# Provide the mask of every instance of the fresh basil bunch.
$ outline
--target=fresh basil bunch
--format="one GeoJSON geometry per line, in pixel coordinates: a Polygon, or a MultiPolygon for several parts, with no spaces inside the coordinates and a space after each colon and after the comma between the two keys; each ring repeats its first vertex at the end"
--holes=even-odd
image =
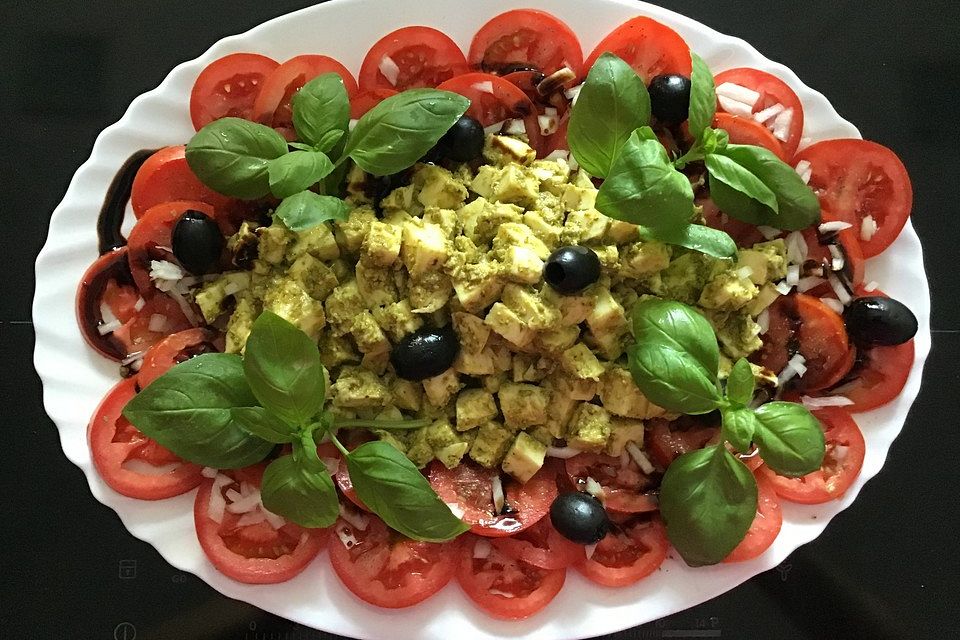
{"type": "Polygon", "coordinates": [[[337,73],[326,73],[308,82],[292,98],[293,123],[299,142],[289,143],[271,127],[237,118],[222,118],[203,127],[186,146],[186,159],[191,168],[203,183],[220,193],[243,199],[257,199],[271,195],[282,200],[274,213],[293,231],[302,231],[329,220],[346,218],[350,208],[339,198],[325,193],[337,191],[349,158],[367,172],[378,176],[395,173],[411,166],[431,148],[469,108],[469,100],[454,93],[429,89],[408,90],[385,99],[361,118],[349,133],[350,102],[342,79],[337,73]]]}
{"type": "Polygon", "coordinates": [[[293,452],[274,459],[265,470],[260,491],[265,508],[307,528],[331,526],[339,514],[338,498],[329,472],[318,456],[316,439],[327,434],[346,458],[349,474],[360,499],[395,530],[414,539],[437,542],[451,539],[468,529],[439,498],[419,470],[400,452],[385,442],[373,441],[348,451],[335,436],[338,429],[356,427],[407,429],[427,426],[428,420],[385,421],[373,420],[338,420],[325,411],[325,374],[316,344],[289,322],[270,312],[264,312],[253,325],[243,357],[232,354],[203,354],[175,366],[132,399],[122,413],[139,430],[184,459],[197,464],[221,468],[237,468],[263,461],[278,444],[291,444],[293,452]]]}
{"type": "Polygon", "coordinates": [[[755,443],[766,465],[779,474],[796,478],[821,468],[825,450],[824,434],[818,420],[802,405],[786,402],[772,402],[751,409],[755,382],[750,363],[741,358],[732,369],[723,389],[718,377],[719,349],[716,336],[709,322],[693,308],[675,301],[654,299],[638,302],[631,317],[635,343],[627,352],[633,379],[643,393],[654,403],[675,413],[703,414],[719,410],[722,416],[721,443],[679,456],[668,468],[661,484],[660,506],[670,540],[687,563],[693,566],[720,563],[742,540],[756,515],[757,487],[752,473],[730,453],[725,442],[744,453],[755,443]]]}

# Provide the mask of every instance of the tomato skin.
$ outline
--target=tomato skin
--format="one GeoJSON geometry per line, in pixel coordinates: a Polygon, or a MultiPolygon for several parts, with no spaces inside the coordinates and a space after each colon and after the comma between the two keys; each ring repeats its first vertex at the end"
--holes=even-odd
{"type": "Polygon", "coordinates": [[[187,330],[192,326],[180,307],[174,300],[165,294],[158,292],[144,295],[145,303],[140,312],[136,316],[114,332],[112,336],[123,345],[126,354],[144,353],[151,347],[169,334],[187,330]],[[154,331],[150,329],[150,323],[153,315],[160,315],[167,318],[167,326],[164,331],[154,331]]]}
{"type": "Polygon", "coordinates": [[[698,200],[694,203],[701,206],[706,226],[727,232],[739,247],[750,247],[765,240],[763,235],[756,226],[733,218],[721,212],[712,199],[707,198],[698,200]]]}
{"type": "Polygon", "coordinates": [[[130,200],[135,216],[139,219],[151,208],[157,205],[173,201],[201,201],[216,209],[232,209],[236,207],[236,201],[207,187],[196,176],[187,163],[185,155],[185,144],[160,149],[146,160],[134,177],[130,200]]]}
{"type": "Polygon", "coordinates": [[[620,531],[612,531],[598,543],[591,557],[582,561],[575,566],[586,578],[598,584],[609,587],[620,587],[636,583],[659,568],[665,559],[670,546],[667,539],[666,530],[659,518],[655,518],[647,522],[628,523],[619,527],[620,531]]]}
{"type": "Polygon", "coordinates": [[[719,433],[719,427],[695,424],[686,429],[672,429],[673,423],[659,418],[649,421],[645,437],[645,451],[650,454],[651,460],[662,469],[666,469],[679,456],[690,451],[702,448],[716,439],[719,433]]]}
{"type": "Polygon", "coordinates": [[[265,56],[249,53],[235,53],[220,58],[207,65],[195,81],[190,98],[190,111],[192,123],[197,131],[210,122],[225,117],[236,117],[249,120],[252,116],[254,102],[266,77],[279,66],[278,62],[265,56]]]}
{"type": "Polygon", "coordinates": [[[482,539],[472,536],[463,542],[461,555],[456,574],[459,583],[466,594],[477,606],[493,617],[508,620],[518,620],[528,618],[544,608],[560,592],[565,580],[566,569],[547,570],[514,560],[493,549],[487,558],[473,558],[474,546],[482,539]],[[516,594],[512,599],[491,591],[516,594]]]}
{"type": "Polygon", "coordinates": [[[332,567],[341,581],[354,595],[375,606],[394,609],[412,606],[432,596],[444,587],[454,576],[460,554],[459,542],[433,543],[415,541],[394,533],[376,516],[368,515],[368,527],[362,532],[340,518],[331,530],[328,548],[332,567]],[[348,550],[336,533],[341,529],[349,530],[358,542],[348,550]]]}
{"type": "Polygon", "coordinates": [[[490,541],[494,548],[509,558],[537,567],[550,570],[564,569],[584,558],[584,547],[569,540],[554,528],[549,517],[544,517],[538,523],[523,531],[508,537],[494,538],[490,541]]]}
{"type": "MultiPolygon", "coordinates": [[[[326,541],[326,531],[305,529],[289,522],[276,531],[266,523],[241,527],[236,524],[239,518],[236,514],[225,513],[221,524],[209,517],[208,510],[214,480],[205,478],[201,484],[194,503],[194,521],[199,542],[206,556],[216,569],[231,579],[248,584],[273,584],[287,581],[302,572],[319,553],[326,541]],[[270,548],[272,553],[282,552],[275,557],[259,556],[253,550],[270,548]]],[[[259,485],[265,465],[256,465],[247,469],[224,472],[234,480],[234,484],[225,486],[222,491],[243,481],[259,485]]]]}
{"type": "Polygon", "coordinates": [[[658,510],[659,504],[655,497],[642,492],[653,487],[653,480],[641,471],[635,461],[631,457],[626,467],[622,466],[621,459],[602,454],[582,453],[565,461],[566,472],[574,486],[583,486],[587,477],[591,477],[599,483],[603,489],[603,504],[609,510],[627,513],[638,513],[658,510]]]}
{"type": "Polygon", "coordinates": [[[752,112],[757,113],[775,104],[781,104],[787,109],[793,109],[793,114],[786,142],[778,140],[782,147],[784,156],[788,161],[794,156],[802,138],[804,119],[803,107],[799,98],[789,85],[776,76],[760,70],[740,67],[723,71],[714,78],[716,86],[729,82],[748,88],[760,93],[760,97],[752,112]]]}
{"type": "Polygon", "coordinates": [[[351,119],[359,119],[375,106],[385,99],[399,93],[391,89],[369,89],[367,90],[360,90],[351,100],[351,119]]]}
{"type": "Polygon", "coordinates": [[[830,389],[825,395],[836,395],[846,397],[855,403],[843,408],[854,413],[869,411],[889,403],[900,394],[909,376],[915,356],[915,341],[911,340],[906,343],[894,346],[880,346],[869,348],[858,354],[858,361],[852,366],[854,378],[830,389]]]}
{"type": "MultiPolygon", "coordinates": [[[[859,235],[851,228],[836,232],[836,244],[840,249],[844,257],[844,268],[842,274],[854,288],[860,287],[863,283],[865,275],[865,260],[859,241],[859,235]]],[[[808,259],[824,265],[825,269],[831,269],[832,255],[829,249],[829,244],[818,231],[818,226],[814,226],[802,231],[808,250],[808,259]]],[[[837,297],[830,284],[825,283],[805,293],[818,297],[837,297]]],[[[839,217],[829,211],[821,211],[822,222],[838,221],[839,217]]]]}
{"type": "Polygon", "coordinates": [[[759,146],[768,149],[786,163],[789,159],[781,142],[763,125],[751,119],[722,112],[715,114],[712,127],[724,130],[729,134],[729,143],[759,146]]]}
{"type": "Polygon", "coordinates": [[[396,91],[424,87],[433,88],[452,77],[466,73],[469,69],[463,53],[457,44],[444,33],[433,28],[422,26],[410,26],[393,31],[376,42],[370,49],[362,62],[358,78],[359,91],[368,91],[382,89],[396,91]],[[395,83],[391,83],[379,69],[384,56],[391,58],[400,70],[395,83]]]}
{"type": "Polygon", "coordinates": [[[121,343],[111,334],[101,335],[97,329],[103,320],[100,309],[101,303],[107,301],[108,292],[111,288],[110,300],[114,303],[108,305],[116,317],[122,322],[128,322],[133,316],[125,299],[133,297],[135,302],[139,296],[131,276],[127,257],[128,251],[126,246],[99,257],[87,270],[82,277],[78,286],[75,305],[77,321],[81,334],[87,344],[101,355],[118,362],[124,359],[127,354],[121,343]]]}
{"type": "Polygon", "coordinates": [[[111,489],[128,497],[144,500],[160,500],[183,494],[197,486],[202,479],[200,467],[182,460],[137,430],[121,414],[124,407],[137,393],[136,382],[132,377],[121,381],[110,390],[95,411],[88,426],[87,435],[93,462],[100,476],[111,489]],[[177,464],[176,468],[161,474],[143,474],[123,467],[124,463],[134,460],[158,467],[177,464]]]}
{"type": "Polygon", "coordinates": [[[639,16],[625,22],[603,38],[590,55],[584,65],[584,75],[590,69],[602,53],[609,52],[614,53],[628,63],[648,85],[655,76],[663,74],[679,74],[689,78],[692,66],[689,47],[680,35],[665,25],[650,18],[639,16]]]}
{"type": "Polygon", "coordinates": [[[819,142],[799,152],[794,162],[806,161],[810,163],[812,172],[809,184],[817,194],[823,208],[831,211],[853,225],[853,230],[858,236],[865,216],[872,216],[879,228],[869,241],[860,240],[864,258],[874,257],[887,248],[899,235],[911,213],[913,201],[913,189],[908,173],[902,162],[893,151],[877,143],[856,139],[838,139],[819,142]]]}
{"type": "Polygon", "coordinates": [[[175,365],[195,355],[216,351],[213,345],[214,335],[213,331],[205,328],[192,328],[168,336],[151,347],[144,357],[140,369],[137,374],[137,383],[140,389],[145,388],[175,365]]]}
{"type": "Polygon", "coordinates": [[[801,478],[788,478],[775,473],[765,465],[756,472],[770,481],[777,494],[785,500],[805,504],[818,504],[841,498],[860,473],[865,455],[865,443],[862,433],[854,420],[844,409],[832,407],[812,411],[824,427],[827,446],[823,467],[801,478]],[[847,448],[841,460],[837,458],[836,452],[838,444],[847,448]]]}
{"type": "Polygon", "coordinates": [[[564,22],[546,12],[532,9],[516,9],[497,15],[482,26],[475,35],[469,49],[468,60],[471,67],[481,71],[500,74],[505,69],[518,64],[533,67],[548,76],[566,65],[579,77],[583,71],[583,56],[578,37],[564,22]]]}
{"type": "Polygon", "coordinates": [[[725,563],[741,562],[753,559],[763,554],[772,544],[781,530],[782,524],[782,511],[780,503],[772,482],[761,474],[755,474],[758,487],[758,502],[757,513],[753,522],[745,537],[724,560],[725,563]]]}

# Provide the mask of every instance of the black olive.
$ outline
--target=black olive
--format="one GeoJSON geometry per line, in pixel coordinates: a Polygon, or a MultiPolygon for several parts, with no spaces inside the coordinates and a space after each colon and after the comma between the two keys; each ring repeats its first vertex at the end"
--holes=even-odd
{"type": "Polygon", "coordinates": [[[912,312],[904,305],[897,300],[880,296],[869,296],[855,299],[845,310],[844,319],[848,334],[855,343],[864,346],[887,346],[903,344],[914,337],[918,329],[918,321],[912,312]]]}
{"type": "Polygon", "coordinates": [[[479,157],[482,153],[485,137],[484,129],[478,121],[469,116],[464,115],[443,135],[436,145],[425,157],[432,159],[438,157],[447,159],[457,162],[468,162],[479,157]]]}
{"type": "Polygon", "coordinates": [[[661,122],[668,125],[677,125],[687,120],[689,111],[689,107],[691,84],[690,79],[682,75],[671,74],[655,76],[649,85],[649,91],[652,114],[661,122]]]}
{"type": "Polygon", "coordinates": [[[224,247],[225,241],[216,222],[204,213],[196,210],[188,210],[180,218],[173,229],[172,238],[172,247],[174,255],[182,267],[192,274],[205,274],[211,272],[217,267],[224,247]]]}
{"type": "Polygon", "coordinates": [[[398,376],[407,380],[419,381],[439,375],[451,367],[459,351],[460,346],[458,337],[451,324],[441,328],[425,327],[405,337],[393,347],[390,359],[398,376]]]}
{"type": "Polygon", "coordinates": [[[555,529],[562,535],[572,541],[584,545],[596,543],[605,537],[610,528],[610,522],[604,507],[598,499],[589,494],[580,492],[566,492],[557,496],[550,507],[550,518],[555,529]]]}
{"type": "Polygon", "coordinates": [[[599,279],[601,272],[601,265],[597,254],[591,249],[580,246],[564,246],[553,252],[548,258],[544,267],[544,280],[553,288],[563,294],[571,294],[579,292],[599,279]]]}

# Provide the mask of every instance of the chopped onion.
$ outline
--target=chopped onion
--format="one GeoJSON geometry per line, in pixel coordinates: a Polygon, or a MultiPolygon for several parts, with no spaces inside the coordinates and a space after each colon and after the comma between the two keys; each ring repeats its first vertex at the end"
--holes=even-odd
{"type": "Polygon", "coordinates": [[[736,271],[736,275],[740,278],[748,278],[753,275],[753,268],[749,266],[745,266],[740,268],[736,271]]]}
{"type": "Polygon", "coordinates": [[[266,520],[274,530],[278,530],[284,526],[287,522],[284,518],[266,509],[261,504],[261,510],[266,520]]]}
{"type": "Polygon", "coordinates": [[[755,107],[760,98],[760,93],[744,86],[729,82],[725,82],[716,87],[716,93],[718,97],[722,96],[746,104],[750,106],[751,110],[755,107]]]}
{"type": "Polygon", "coordinates": [[[106,335],[115,331],[119,329],[123,326],[119,320],[115,319],[114,320],[98,325],[97,330],[101,336],[106,335]]]}
{"type": "Polygon", "coordinates": [[[572,447],[554,447],[552,446],[547,448],[546,457],[552,457],[564,459],[569,459],[583,452],[582,450],[572,447]]]}
{"type": "Polygon", "coordinates": [[[775,288],[781,295],[785,295],[789,294],[792,288],[789,284],[784,281],[781,281],[775,284],[775,288]]]}
{"type": "Polygon", "coordinates": [[[799,283],[800,275],[800,266],[797,264],[789,264],[787,270],[785,283],[791,286],[795,286],[799,283]]]}
{"type": "Polygon", "coordinates": [[[718,94],[718,101],[722,109],[728,113],[734,115],[747,118],[751,117],[753,107],[749,104],[718,94]]]}
{"type": "Polygon", "coordinates": [[[793,108],[788,108],[777,115],[773,122],[771,127],[774,137],[783,142],[788,140],[793,119],[793,108]]]}
{"type": "Polygon", "coordinates": [[[603,494],[604,494],[602,486],[596,480],[589,476],[586,480],[585,488],[588,493],[593,496],[599,499],[602,498],[603,494]]]}
{"type": "Polygon", "coordinates": [[[564,93],[565,97],[570,100],[575,105],[584,84],[581,84],[565,90],[564,93]]]}
{"type": "Polygon", "coordinates": [[[760,335],[766,334],[769,329],[769,322],[770,318],[769,309],[765,309],[757,316],[756,321],[760,329],[760,335]]]}
{"type": "Polygon", "coordinates": [[[867,292],[873,292],[877,290],[879,286],[879,283],[875,281],[871,281],[862,288],[867,292]]]}
{"type": "Polygon", "coordinates": [[[496,134],[501,132],[506,121],[507,120],[503,120],[498,122],[493,123],[484,128],[485,135],[496,134]]]}
{"type": "Polygon", "coordinates": [[[545,107],[544,110],[544,115],[551,116],[557,116],[558,114],[558,110],[554,107],[545,107]]]}
{"type": "Polygon", "coordinates": [[[228,494],[232,501],[226,508],[230,513],[239,514],[245,513],[257,508],[262,503],[259,489],[253,489],[248,493],[239,497],[239,499],[234,499],[228,494]]]}
{"type": "Polygon", "coordinates": [[[488,588],[487,593],[500,596],[505,598],[512,599],[517,597],[517,594],[500,590],[493,588],[488,588]]]}
{"type": "Polygon", "coordinates": [[[242,284],[235,282],[231,281],[225,285],[223,289],[225,296],[231,296],[241,291],[245,288],[242,284]]]}
{"type": "Polygon", "coordinates": [[[780,388],[794,377],[798,375],[802,376],[806,372],[805,359],[801,354],[795,354],[788,362],[778,376],[777,383],[780,388]]]}
{"type": "Polygon", "coordinates": [[[466,512],[456,503],[445,503],[453,514],[453,515],[459,519],[462,519],[466,512]]]}
{"type": "Polygon", "coordinates": [[[481,81],[483,82],[473,83],[472,88],[478,91],[485,93],[493,94],[494,90],[492,81],[481,81]]]}
{"type": "Polygon", "coordinates": [[[190,304],[176,288],[168,290],[167,292],[177,303],[184,315],[191,324],[192,326],[196,327],[200,325],[199,319],[190,304]]]}
{"type": "Polygon", "coordinates": [[[801,397],[801,402],[806,408],[814,410],[829,407],[837,407],[853,405],[855,402],[844,396],[835,396],[813,397],[805,395],[801,397]]]}
{"type": "Polygon", "coordinates": [[[169,326],[169,320],[166,315],[158,314],[152,314],[149,321],[148,326],[149,331],[157,333],[167,333],[169,326]]]}
{"type": "Polygon", "coordinates": [[[224,474],[218,474],[214,479],[211,494],[210,501],[208,505],[208,517],[218,523],[222,522],[224,513],[226,508],[226,501],[222,494],[222,488],[232,483],[232,479],[228,476],[224,474]]]}
{"type": "Polygon", "coordinates": [[[871,215],[869,215],[864,217],[861,224],[860,234],[862,241],[869,242],[874,236],[879,228],[877,223],[871,215]]]}
{"type": "Polygon", "coordinates": [[[118,320],[112,311],[109,305],[105,302],[101,302],[100,307],[100,316],[104,323],[109,324],[114,322],[118,320]]]}
{"type": "Polygon", "coordinates": [[[845,264],[845,258],[839,247],[834,244],[829,244],[828,248],[831,254],[831,269],[834,271],[839,271],[843,269],[845,264]]]}
{"type": "Polygon", "coordinates": [[[824,235],[840,231],[851,228],[852,224],[842,221],[829,221],[819,225],[818,230],[820,234],[824,235]]]}
{"type": "Polygon", "coordinates": [[[763,124],[767,124],[771,120],[784,111],[785,107],[779,102],[752,115],[754,120],[763,124]]]}
{"type": "Polygon", "coordinates": [[[538,122],[541,134],[545,136],[550,135],[556,132],[559,124],[559,119],[554,115],[538,115],[538,122]]]}
{"type": "Polygon", "coordinates": [[[556,149],[546,156],[545,160],[552,160],[550,161],[562,160],[566,161],[569,157],[569,151],[561,149],[556,149]]]}
{"type": "Polygon", "coordinates": [[[162,476],[173,472],[181,467],[181,463],[175,462],[157,466],[143,460],[134,458],[125,461],[121,464],[121,468],[145,476],[162,476]]]}
{"type": "Polygon", "coordinates": [[[844,306],[837,299],[831,298],[821,297],[820,300],[823,304],[830,308],[838,314],[842,315],[844,310],[844,306]]]}
{"type": "Polygon", "coordinates": [[[378,66],[379,70],[391,85],[392,86],[396,86],[400,70],[398,66],[394,60],[388,56],[384,55],[381,60],[378,66]]]}
{"type": "Polygon", "coordinates": [[[646,455],[635,442],[628,442],[625,449],[645,474],[652,474],[655,470],[654,466],[646,455]]]}
{"type": "Polygon", "coordinates": [[[809,184],[809,181],[812,176],[812,166],[810,162],[806,160],[802,160],[798,162],[795,168],[796,173],[799,175],[805,184],[809,184]]]}
{"type": "Polygon", "coordinates": [[[341,518],[360,531],[365,531],[369,525],[369,519],[366,515],[352,509],[346,507],[341,503],[339,506],[339,513],[341,518]]]}
{"type": "Polygon", "coordinates": [[[845,306],[852,301],[852,297],[843,284],[834,273],[830,272],[827,276],[828,281],[836,294],[841,304],[845,306]]]}
{"type": "Polygon", "coordinates": [[[813,276],[809,276],[800,279],[796,285],[798,292],[804,293],[826,282],[826,280],[820,277],[813,276]]]}
{"type": "Polygon", "coordinates": [[[598,543],[592,543],[594,544],[585,545],[584,549],[587,560],[591,559],[595,552],[598,545],[598,543]]]}
{"type": "Polygon", "coordinates": [[[478,538],[474,546],[472,556],[476,559],[485,559],[489,557],[492,551],[492,546],[490,542],[482,538],[478,538]]]}
{"type": "Polygon", "coordinates": [[[201,475],[206,478],[213,479],[218,475],[219,471],[218,469],[211,467],[204,467],[201,471],[201,475]]]}
{"type": "Polygon", "coordinates": [[[806,260],[809,254],[809,249],[805,239],[800,231],[793,231],[787,236],[785,241],[787,252],[787,258],[790,263],[801,264],[806,260]]]}
{"type": "Polygon", "coordinates": [[[806,360],[804,356],[798,353],[793,356],[790,361],[791,365],[797,372],[800,377],[804,376],[808,368],[805,365],[806,360]]]}
{"type": "Polygon", "coordinates": [[[142,350],[130,354],[119,363],[124,366],[129,365],[134,362],[142,359],[146,352],[142,350]]]}
{"type": "Polygon", "coordinates": [[[520,119],[511,119],[506,121],[504,132],[509,135],[519,135],[526,134],[526,126],[524,120],[520,119]]]}
{"type": "Polygon", "coordinates": [[[348,123],[348,130],[352,132],[354,130],[356,126],[359,121],[359,119],[350,119],[348,123]]]}
{"type": "Polygon", "coordinates": [[[260,509],[245,513],[238,519],[237,524],[239,526],[244,526],[258,524],[266,520],[266,516],[260,509]]]}
{"type": "Polygon", "coordinates": [[[569,158],[569,165],[571,170],[576,172],[579,168],[579,164],[574,156],[571,154],[569,158]]]}
{"type": "Polygon", "coordinates": [[[764,225],[760,225],[756,228],[763,236],[767,240],[771,240],[775,238],[781,234],[780,230],[773,227],[768,226],[764,225]]]}
{"type": "Polygon", "coordinates": [[[499,475],[494,475],[492,482],[492,497],[496,515],[502,512],[505,502],[505,498],[501,479],[499,475]]]}
{"type": "Polygon", "coordinates": [[[339,523],[335,528],[335,532],[343,545],[346,549],[350,549],[357,545],[359,542],[350,529],[349,526],[339,523]]]}

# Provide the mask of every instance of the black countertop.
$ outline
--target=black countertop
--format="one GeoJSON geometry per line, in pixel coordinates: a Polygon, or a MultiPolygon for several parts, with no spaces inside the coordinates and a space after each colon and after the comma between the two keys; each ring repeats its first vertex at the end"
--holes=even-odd
{"type": "MultiPolygon", "coordinates": [[[[62,455],[56,430],[42,409],[40,383],[32,368],[33,330],[30,321],[34,259],[45,238],[48,219],[100,130],[117,120],[134,97],[155,87],[175,64],[198,55],[218,39],[311,3],[294,0],[255,2],[244,0],[137,2],[35,0],[30,4],[8,0],[0,5],[0,117],[6,141],[0,148],[3,234],[0,333],[4,370],[0,382],[4,404],[0,443],[5,462],[2,483],[3,540],[0,557],[0,637],[13,639],[228,640],[291,640],[333,638],[225,598],[194,577],[174,570],[149,546],[130,536],[112,511],[93,500],[82,474],[62,455]]],[[[933,347],[920,396],[880,475],[868,483],[854,505],[837,517],[816,541],[799,549],[780,566],[711,601],[652,624],[611,636],[617,639],[689,637],[814,639],[827,638],[960,638],[960,567],[955,534],[960,523],[955,465],[960,456],[955,422],[960,353],[960,288],[954,271],[960,240],[955,188],[960,169],[956,120],[960,92],[960,3],[932,0],[853,3],[832,0],[749,2],[722,1],[709,3],[667,2],[660,3],[755,45],[763,54],[792,68],[807,84],[826,93],[841,114],[901,155],[911,174],[915,190],[914,222],[923,241],[933,296],[933,347]]]]}

